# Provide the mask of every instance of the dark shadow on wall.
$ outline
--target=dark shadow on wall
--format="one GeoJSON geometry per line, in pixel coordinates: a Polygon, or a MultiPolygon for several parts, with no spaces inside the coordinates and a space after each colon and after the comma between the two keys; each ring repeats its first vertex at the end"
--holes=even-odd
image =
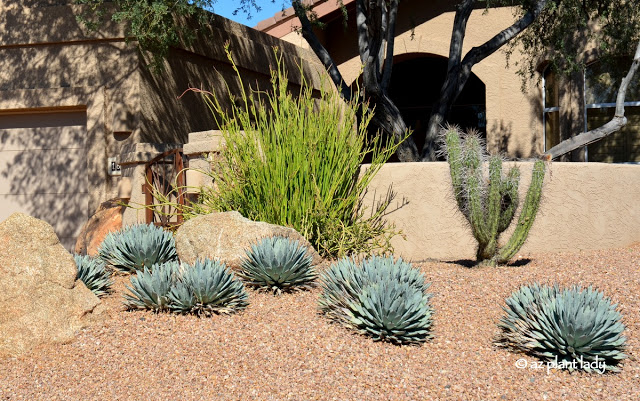
{"type": "MultiPolygon", "coordinates": [[[[310,58],[307,52],[291,44],[218,16],[213,16],[212,28],[201,35],[195,43],[186,49],[173,48],[164,64],[164,71],[158,73],[141,67],[141,104],[144,112],[141,117],[142,140],[146,142],[170,142],[185,143],[189,132],[217,129],[214,118],[201,95],[188,91],[189,87],[217,93],[223,109],[230,110],[231,104],[228,93],[232,92],[236,106],[241,104],[242,84],[247,93],[252,90],[269,91],[272,87],[271,70],[276,68],[280,57],[282,66],[287,72],[290,92],[295,95],[300,88],[302,70],[306,81],[317,90],[320,86],[324,68],[310,58]],[[240,75],[240,80],[225,52],[225,44],[229,45],[229,50],[240,75]]],[[[142,63],[150,61],[150,57],[143,54],[142,63]]]]}
{"type": "Polygon", "coordinates": [[[100,33],[90,33],[78,24],[70,7],[60,7],[61,1],[40,1],[20,2],[11,0],[0,5],[0,96],[0,220],[4,220],[11,212],[20,211],[42,219],[51,224],[67,249],[72,249],[79,230],[99,202],[99,197],[108,182],[105,159],[113,144],[110,134],[111,121],[104,118],[105,107],[104,99],[109,91],[115,92],[136,70],[136,65],[117,61],[128,60],[132,47],[124,44],[122,40],[113,40],[100,33]]]}

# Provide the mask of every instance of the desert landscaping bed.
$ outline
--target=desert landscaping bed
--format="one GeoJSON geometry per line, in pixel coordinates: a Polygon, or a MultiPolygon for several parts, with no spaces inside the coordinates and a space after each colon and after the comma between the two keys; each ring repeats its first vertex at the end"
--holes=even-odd
{"type": "Polygon", "coordinates": [[[119,277],[113,294],[105,299],[110,317],[104,323],[84,330],[70,344],[44,347],[24,356],[0,360],[0,399],[13,400],[112,400],[162,399],[233,400],[430,400],[445,399],[468,400],[638,400],[640,396],[640,366],[636,358],[640,345],[640,244],[631,247],[611,250],[530,255],[512,266],[492,268],[468,268],[464,262],[429,262],[418,265],[432,284],[434,314],[433,339],[422,346],[399,346],[374,342],[328,321],[317,312],[318,290],[278,296],[250,291],[250,306],[237,315],[206,318],[124,311],[121,302],[126,278],[119,277]],[[625,361],[621,373],[601,375],[531,368],[536,359],[494,347],[492,343],[504,299],[521,284],[535,281],[595,285],[619,303],[627,330],[629,359],[625,361]],[[523,357],[530,367],[518,368],[515,363],[523,357]]]}

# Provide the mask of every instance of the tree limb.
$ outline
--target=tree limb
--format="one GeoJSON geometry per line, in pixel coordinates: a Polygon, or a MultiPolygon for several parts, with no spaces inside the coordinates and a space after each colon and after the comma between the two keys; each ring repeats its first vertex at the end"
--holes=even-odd
{"type": "Polygon", "coordinates": [[[386,55],[384,64],[384,68],[381,80],[381,86],[385,93],[389,86],[392,71],[395,36],[395,32],[398,8],[398,0],[391,0],[389,7],[388,28],[386,36],[386,55]]]}
{"type": "Polygon", "coordinates": [[[347,85],[332,58],[313,32],[313,29],[307,16],[305,7],[301,4],[301,0],[293,0],[292,5],[297,16],[301,22],[302,34],[305,39],[328,71],[330,77],[340,92],[341,96],[347,101],[351,101],[353,98],[353,93],[350,87],[347,85]]]}
{"type": "Polygon", "coordinates": [[[460,79],[457,92],[454,97],[454,101],[462,91],[471,73],[472,67],[476,64],[492,54],[532,24],[538,17],[549,0],[540,0],[536,2],[534,7],[518,20],[511,25],[500,32],[480,46],[474,47],[467,53],[462,61],[460,73],[460,79]]]}
{"type": "Polygon", "coordinates": [[[628,86],[632,80],[640,65],[640,40],[639,42],[631,66],[627,74],[622,80],[617,96],[616,105],[616,111],[614,117],[608,122],[602,126],[584,133],[575,136],[563,141],[550,149],[543,154],[543,158],[547,160],[555,159],[567,153],[595,142],[605,137],[622,129],[627,123],[627,119],[624,115],[624,103],[628,86]]]}

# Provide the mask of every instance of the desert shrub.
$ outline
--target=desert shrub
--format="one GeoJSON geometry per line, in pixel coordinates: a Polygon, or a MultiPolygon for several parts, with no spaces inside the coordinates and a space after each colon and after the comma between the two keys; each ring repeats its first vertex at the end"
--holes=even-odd
{"type": "Polygon", "coordinates": [[[312,256],[308,254],[306,247],[298,242],[284,237],[276,236],[263,239],[252,245],[241,265],[240,277],[244,279],[246,285],[279,293],[287,291],[312,287],[317,274],[312,266],[312,256]]]}
{"type": "Polygon", "coordinates": [[[498,243],[500,235],[510,226],[519,203],[519,190],[520,170],[514,166],[504,175],[502,169],[502,159],[498,156],[487,157],[483,143],[477,132],[469,132],[463,137],[457,128],[450,126],[442,130],[443,150],[449,164],[454,193],[458,207],[469,223],[473,235],[478,242],[477,257],[478,262],[491,265],[507,263],[523,245],[536,216],[540,202],[545,171],[545,163],[539,160],[534,163],[531,182],[515,230],[504,246],[500,247],[498,243]],[[483,169],[483,163],[488,158],[488,178],[483,169]]]}
{"type": "Polygon", "coordinates": [[[167,311],[169,308],[169,292],[179,278],[180,274],[180,266],[177,260],[154,265],[150,268],[146,266],[135,274],[130,277],[130,285],[126,288],[131,293],[123,295],[125,299],[125,305],[130,309],[143,309],[158,312],[167,311]]]}
{"type": "Polygon", "coordinates": [[[104,297],[110,293],[113,282],[111,278],[111,273],[107,270],[103,261],[97,258],[86,255],[76,255],[74,257],[77,269],[77,274],[76,279],[80,279],[97,297],[104,297]]]}
{"type": "MultiPolygon", "coordinates": [[[[391,191],[370,210],[363,206],[362,201],[369,183],[382,166],[395,151],[397,146],[384,143],[377,139],[368,139],[367,129],[372,113],[355,102],[343,102],[333,90],[321,89],[315,98],[314,89],[305,79],[301,71],[301,86],[293,96],[280,56],[276,51],[278,63],[272,73],[272,91],[262,92],[244,88],[240,79],[241,93],[227,93],[233,105],[230,110],[224,109],[217,94],[202,92],[219,127],[223,130],[226,146],[222,152],[222,160],[214,166],[212,174],[217,188],[204,188],[197,203],[189,210],[185,211],[185,217],[211,212],[236,210],[249,219],[292,227],[301,233],[323,255],[341,255],[391,249],[390,238],[397,233],[384,222],[383,215],[393,196],[391,191]],[[370,167],[360,170],[366,156],[372,158],[370,167]]],[[[228,58],[233,62],[227,47],[228,58]]]]}
{"type": "Polygon", "coordinates": [[[177,260],[177,255],[173,234],[151,224],[139,224],[126,227],[119,231],[109,233],[100,246],[98,253],[100,258],[121,272],[134,273],[145,268],[150,269],[154,265],[177,260]]]}
{"type": "Polygon", "coordinates": [[[198,260],[193,264],[184,264],[182,273],[169,292],[169,307],[173,312],[190,313],[200,316],[208,316],[214,313],[233,313],[245,308],[248,304],[248,296],[241,281],[237,280],[224,264],[218,261],[212,261],[208,259],[198,260]]]}
{"type": "Polygon", "coordinates": [[[391,257],[381,257],[375,256],[359,262],[351,258],[344,258],[333,264],[321,277],[321,287],[323,291],[319,302],[321,310],[330,318],[365,335],[371,336],[375,340],[387,341],[398,344],[416,344],[424,342],[431,337],[432,309],[430,302],[431,295],[426,292],[430,284],[426,283],[424,276],[420,271],[401,259],[395,260],[391,257]]]}
{"type": "Polygon", "coordinates": [[[535,283],[522,286],[506,299],[505,315],[501,319],[498,326],[501,330],[498,344],[530,354],[556,364],[558,368],[565,368],[569,370],[582,369],[591,372],[618,371],[617,363],[628,357],[623,352],[626,347],[626,338],[622,335],[624,328],[616,305],[601,292],[590,287],[585,289],[578,286],[567,288],[561,288],[557,285],[552,286],[535,283]]]}

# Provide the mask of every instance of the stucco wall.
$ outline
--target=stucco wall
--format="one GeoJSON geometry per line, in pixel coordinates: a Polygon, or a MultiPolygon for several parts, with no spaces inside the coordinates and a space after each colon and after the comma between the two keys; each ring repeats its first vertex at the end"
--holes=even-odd
{"type": "MultiPolygon", "coordinates": [[[[543,190],[543,197],[538,214],[527,241],[518,254],[524,256],[533,253],[600,249],[626,246],[640,240],[640,208],[637,203],[640,198],[640,166],[635,165],[594,163],[569,163],[555,162],[548,165],[543,190]]],[[[401,163],[385,165],[374,179],[369,192],[383,194],[391,183],[397,195],[398,205],[403,198],[409,203],[387,215],[389,220],[405,233],[406,240],[396,236],[393,242],[397,255],[413,261],[420,261],[431,258],[448,260],[471,259],[475,257],[476,245],[464,218],[458,210],[453,195],[447,162],[428,163],[401,163]]],[[[519,163],[522,175],[520,190],[522,200],[530,181],[532,162],[519,163]]],[[[509,229],[503,236],[510,235],[509,229]]]]}
{"type": "MultiPolygon", "coordinates": [[[[86,147],[90,197],[88,213],[92,213],[102,201],[115,196],[118,180],[107,175],[107,158],[116,156],[126,147],[140,142],[159,143],[184,143],[189,132],[215,128],[210,112],[201,99],[192,94],[177,99],[189,86],[211,90],[221,89],[225,80],[233,87],[237,86],[235,75],[225,56],[223,45],[228,42],[247,85],[267,87],[270,79],[269,66],[276,66],[271,47],[279,46],[289,71],[296,72],[300,64],[314,86],[319,84],[323,68],[306,60],[308,51],[218,16],[213,17],[213,27],[187,49],[173,49],[161,74],[153,74],[143,66],[149,59],[139,52],[134,42],[126,43],[124,26],[108,22],[94,33],[75,20],[84,7],[72,5],[73,0],[7,0],[0,2],[0,82],[0,114],[56,112],[68,108],[87,111],[87,136],[86,147]]],[[[291,78],[294,85],[299,81],[295,72],[291,78]]]]}

